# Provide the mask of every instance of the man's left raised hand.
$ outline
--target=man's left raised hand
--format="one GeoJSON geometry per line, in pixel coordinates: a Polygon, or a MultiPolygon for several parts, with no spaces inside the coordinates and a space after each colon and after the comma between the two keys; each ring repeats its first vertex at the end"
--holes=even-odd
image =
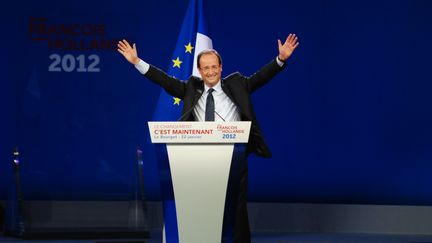
{"type": "Polygon", "coordinates": [[[278,39],[279,54],[278,56],[279,60],[283,61],[284,62],[290,57],[299,44],[297,36],[294,34],[289,34],[289,35],[283,45],[280,39],[278,39]]]}

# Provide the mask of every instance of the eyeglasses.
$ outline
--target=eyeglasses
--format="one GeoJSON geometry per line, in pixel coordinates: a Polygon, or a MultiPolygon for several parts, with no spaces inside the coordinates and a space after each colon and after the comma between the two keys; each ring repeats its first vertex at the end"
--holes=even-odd
{"type": "Polygon", "coordinates": [[[216,71],[218,70],[220,66],[218,65],[215,65],[211,66],[207,66],[200,68],[202,71],[207,72],[212,71],[216,71]]]}

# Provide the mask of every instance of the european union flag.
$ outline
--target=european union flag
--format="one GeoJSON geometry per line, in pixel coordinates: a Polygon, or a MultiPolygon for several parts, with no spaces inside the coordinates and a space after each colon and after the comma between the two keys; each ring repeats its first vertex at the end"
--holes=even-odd
{"type": "MultiPolygon", "coordinates": [[[[190,2],[185,16],[174,53],[170,61],[169,67],[167,71],[168,75],[173,76],[181,80],[187,80],[191,75],[200,76],[197,67],[196,57],[203,50],[212,48],[212,41],[209,36],[207,30],[203,10],[203,0],[190,0],[190,2]]],[[[182,104],[181,100],[168,94],[162,89],[156,108],[153,119],[161,121],[176,121],[181,116],[182,104]]]]}
{"type": "MultiPolygon", "coordinates": [[[[212,48],[212,42],[208,35],[203,10],[203,0],[190,0],[190,2],[182,26],[174,53],[171,59],[167,74],[175,77],[181,80],[187,80],[191,75],[200,76],[198,71],[196,58],[201,51],[207,49],[212,48]]],[[[164,227],[163,242],[172,243],[178,243],[179,239],[173,189],[172,185],[170,169],[165,146],[156,146],[158,157],[158,166],[161,177],[161,186],[163,197],[164,227]]],[[[181,100],[168,94],[162,88],[153,119],[161,121],[175,121],[180,118],[183,104],[181,100]]]]}

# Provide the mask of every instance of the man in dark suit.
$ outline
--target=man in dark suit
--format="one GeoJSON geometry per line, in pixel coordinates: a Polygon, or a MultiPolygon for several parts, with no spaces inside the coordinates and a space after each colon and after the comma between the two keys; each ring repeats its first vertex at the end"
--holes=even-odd
{"type": "MultiPolygon", "coordinates": [[[[284,43],[278,40],[279,55],[253,75],[249,77],[244,76],[237,72],[221,80],[222,66],[222,59],[216,51],[211,49],[201,52],[198,56],[197,65],[201,77],[192,76],[186,81],[182,81],[168,75],[159,69],[145,62],[138,57],[136,45],[131,45],[125,40],[118,42],[118,51],[144,75],[149,79],[164,88],[170,95],[182,99],[184,103],[181,119],[187,121],[213,121],[220,119],[227,121],[252,121],[250,135],[247,147],[247,153],[254,153],[261,157],[271,158],[271,153],[264,141],[251,102],[250,94],[267,83],[278,73],[285,68],[287,61],[299,44],[295,34],[290,34],[284,43]]],[[[235,190],[236,196],[234,223],[234,243],[245,243],[250,242],[250,234],[246,203],[247,199],[247,161],[241,167],[240,183],[235,190]]]]}

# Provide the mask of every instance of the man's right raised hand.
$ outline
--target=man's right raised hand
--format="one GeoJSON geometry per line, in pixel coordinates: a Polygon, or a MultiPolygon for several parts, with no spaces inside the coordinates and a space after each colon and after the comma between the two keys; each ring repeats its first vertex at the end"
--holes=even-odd
{"type": "Polygon", "coordinates": [[[131,63],[135,65],[140,61],[140,59],[137,54],[137,51],[136,46],[134,43],[132,48],[129,43],[124,39],[120,41],[119,41],[117,50],[131,63]]]}

